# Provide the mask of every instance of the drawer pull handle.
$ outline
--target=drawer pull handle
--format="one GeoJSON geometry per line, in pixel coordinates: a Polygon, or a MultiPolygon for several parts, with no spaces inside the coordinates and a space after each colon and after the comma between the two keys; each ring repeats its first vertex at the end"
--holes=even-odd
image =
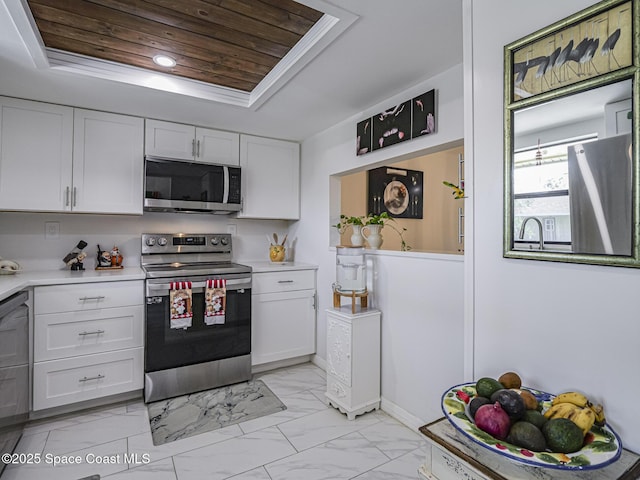
{"type": "Polygon", "coordinates": [[[279,280],[278,283],[281,284],[285,284],[294,283],[294,280],[279,280]]]}
{"type": "Polygon", "coordinates": [[[97,331],[83,332],[78,333],[79,336],[96,335],[104,334],[106,332],[103,330],[95,330],[97,331]]]}
{"type": "Polygon", "coordinates": [[[97,376],[91,377],[86,377],[86,376],[80,379],[79,378],[79,382],[85,382],[93,380],[99,380],[105,378],[105,375],[99,374],[97,376]]]}
{"type": "Polygon", "coordinates": [[[89,297],[85,296],[86,297],[80,297],[79,299],[80,301],[97,300],[101,300],[105,298],[105,296],[93,296],[89,297]]]}

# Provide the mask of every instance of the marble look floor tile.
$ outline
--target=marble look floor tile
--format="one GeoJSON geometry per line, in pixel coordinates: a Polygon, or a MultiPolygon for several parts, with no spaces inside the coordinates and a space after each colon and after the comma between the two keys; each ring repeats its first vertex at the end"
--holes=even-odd
{"type": "Polygon", "coordinates": [[[228,478],[228,480],[271,480],[271,478],[263,466],[258,468],[254,469],[228,478]]]}
{"type": "Polygon", "coordinates": [[[28,423],[25,427],[25,434],[29,435],[55,429],[92,421],[116,415],[121,415],[126,413],[126,407],[122,403],[115,406],[99,407],[94,409],[42,419],[34,420],[28,423]]]}
{"type": "Polygon", "coordinates": [[[326,376],[317,372],[323,372],[315,366],[309,366],[305,363],[304,366],[298,366],[257,375],[256,378],[263,380],[272,391],[278,396],[285,396],[290,394],[315,388],[320,388],[326,386],[326,376]]]}
{"type": "Polygon", "coordinates": [[[244,433],[248,433],[304,416],[313,413],[329,408],[320,401],[309,391],[304,391],[280,397],[278,398],[286,405],[287,409],[282,411],[244,422],[238,424],[244,433]]]}
{"type": "Polygon", "coordinates": [[[396,458],[416,449],[425,446],[426,443],[417,432],[413,432],[412,430],[396,421],[393,422],[381,421],[380,422],[362,429],[359,432],[390,458],[396,458]]]}
{"type": "Polygon", "coordinates": [[[31,435],[27,435],[23,434],[15,448],[14,453],[18,453],[33,454],[42,453],[44,449],[49,433],[48,431],[31,435]]]}
{"type": "Polygon", "coordinates": [[[371,413],[358,416],[353,420],[348,420],[346,416],[335,409],[328,408],[319,412],[296,419],[279,425],[278,427],[292,444],[299,451],[304,450],[335,439],[381,421],[376,416],[371,413]]]}
{"type": "Polygon", "coordinates": [[[172,458],[168,458],[156,462],[152,462],[146,465],[143,465],[110,475],[103,477],[103,480],[177,480],[172,458]]]}
{"type": "Polygon", "coordinates": [[[272,480],[330,480],[349,479],[389,461],[385,455],[359,433],[356,432],[299,453],[290,457],[268,464],[265,467],[272,480]]]}
{"type": "Polygon", "coordinates": [[[100,444],[150,431],[148,417],[146,411],[140,411],[119,415],[115,415],[89,422],[85,422],[56,429],[50,432],[45,446],[45,452],[56,454],[63,454],[100,444]]]}
{"type": "Polygon", "coordinates": [[[326,384],[321,387],[312,389],[310,390],[316,398],[325,404],[327,404],[326,399],[326,395],[325,395],[327,390],[326,388],[326,384]]]}
{"type": "Polygon", "coordinates": [[[424,460],[424,453],[423,449],[416,449],[380,466],[361,475],[357,476],[354,480],[414,480],[422,478],[418,472],[418,468],[424,460]]]}
{"type": "Polygon", "coordinates": [[[270,427],[265,429],[199,449],[190,451],[173,457],[176,471],[179,480],[221,480],[240,473],[250,471],[263,465],[286,457],[295,453],[294,449],[288,441],[276,427],[270,427]]]}
{"type": "Polygon", "coordinates": [[[67,458],[79,456],[81,463],[70,465],[54,465],[45,461],[46,454],[43,455],[41,463],[36,465],[8,466],[3,473],[2,480],[33,480],[37,479],[56,480],[73,480],[97,474],[104,476],[125,470],[129,467],[123,458],[126,451],[126,439],[116,441],[94,446],[90,448],[71,452],[60,457],[67,458]],[[106,457],[114,462],[111,463],[97,461],[106,457]]]}
{"type": "Polygon", "coordinates": [[[231,425],[227,427],[167,443],[162,445],[154,446],[150,432],[128,437],[128,450],[130,454],[136,454],[140,455],[149,454],[152,462],[188,451],[197,449],[236,437],[241,436],[243,433],[238,425],[231,425]]]}

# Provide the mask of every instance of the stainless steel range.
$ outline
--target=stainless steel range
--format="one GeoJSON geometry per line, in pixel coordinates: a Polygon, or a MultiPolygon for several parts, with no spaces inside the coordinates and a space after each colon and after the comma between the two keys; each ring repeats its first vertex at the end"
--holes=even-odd
{"type": "Polygon", "coordinates": [[[251,267],[232,263],[232,239],[230,234],[143,234],[141,264],[146,274],[145,403],[244,381],[251,378],[251,267]]]}

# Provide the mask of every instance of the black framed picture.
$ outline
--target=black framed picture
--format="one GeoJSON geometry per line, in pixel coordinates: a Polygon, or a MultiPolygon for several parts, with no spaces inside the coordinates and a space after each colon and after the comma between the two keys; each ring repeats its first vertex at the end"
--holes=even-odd
{"type": "Polygon", "coordinates": [[[380,167],[368,171],[368,213],[375,214],[386,212],[392,217],[423,219],[423,172],[392,167],[380,167]]]}
{"type": "Polygon", "coordinates": [[[371,117],[370,117],[362,121],[357,124],[357,142],[356,155],[362,155],[371,151],[372,137],[372,121],[371,117]]]}
{"type": "Polygon", "coordinates": [[[412,138],[414,138],[431,133],[435,133],[436,129],[435,94],[435,90],[433,89],[425,93],[412,99],[412,138]]]}
{"type": "Polygon", "coordinates": [[[411,101],[406,101],[377,114],[372,117],[373,127],[373,136],[372,149],[376,150],[407,140],[411,138],[411,101]]]}

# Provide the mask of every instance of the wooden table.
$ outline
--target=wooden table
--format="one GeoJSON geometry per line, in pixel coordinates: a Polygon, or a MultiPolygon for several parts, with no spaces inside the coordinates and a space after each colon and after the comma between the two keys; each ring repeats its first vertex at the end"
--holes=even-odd
{"type": "Polygon", "coordinates": [[[428,445],[425,463],[420,466],[419,472],[425,479],[442,480],[605,480],[640,480],[640,457],[636,454],[624,449],[620,458],[615,462],[603,468],[583,471],[571,470],[562,470],[532,466],[516,462],[490,451],[458,432],[445,417],[419,428],[420,432],[427,437],[428,445]]]}

